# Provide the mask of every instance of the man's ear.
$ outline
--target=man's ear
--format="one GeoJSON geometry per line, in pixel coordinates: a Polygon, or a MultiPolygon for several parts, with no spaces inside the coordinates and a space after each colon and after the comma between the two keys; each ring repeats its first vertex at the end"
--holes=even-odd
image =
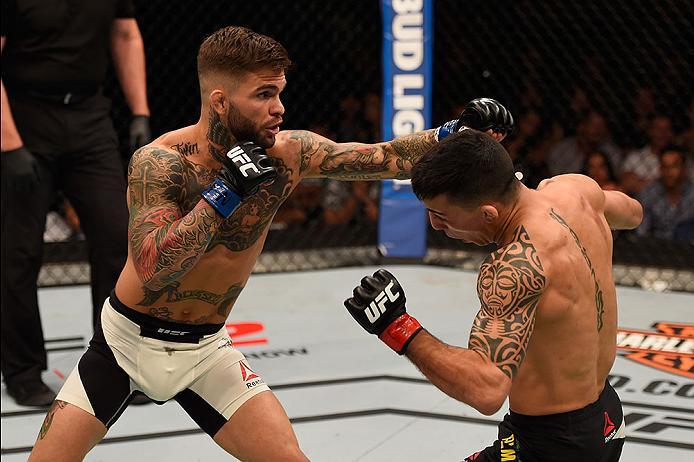
{"type": "Polygon", "coordinates": [[[225,115],[230,107],[229,102],[225,94],[221,89],[215,89],[210,92],[209,96],[210,104],[214,111],[220,115],[225,115]]]}
{"type": "Polygon", "coordinates": [[[490,204],[483,204],[480,208],[484,222],[489,224],[493,223],[497,220],[499,216],[499,212],[497,208],[490,204]]]}

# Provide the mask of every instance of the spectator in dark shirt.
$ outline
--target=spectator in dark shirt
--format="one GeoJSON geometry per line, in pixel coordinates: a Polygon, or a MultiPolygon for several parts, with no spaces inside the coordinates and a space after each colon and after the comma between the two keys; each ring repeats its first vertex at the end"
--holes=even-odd
{"type": "Polygon", "coordinates": [[[625,192],[632,195],[636,195],[647,185],[659,177],[659,167],[660,163],[659,156],[665,147],[671,144],[674,138],[674,133],[670,117],[663,115],[657,115],[652,118],[649,124],[648,133],[648,144],[639,149],[630,152],[623,163],[622,168],[621,181],[624,187],[625,192]]]}
{"type": "Polygon", "coordinates": [[[694,241],[694,231],[691,225],[694,220],[694,186],[687,176],[685,165],[686,156],[683,148],[671,145],[662,150],[660,157],[660,177],[642,190],[639,199],[644,209],[644,216],[642,224],[637,230],[637,234],[666,239],[676,239],[694,241]]]}
{"type": "Polygon", "coordinates": [[[592,151],[598,149],[607,155],[611,164],[615,169],[619,168],[621,161],[621,150],[612,142],[610,132],[605,117],[597,111],[593,110],[584,116],[577,129],[576,136],[568,137],[560,142],[550,150],[547,162],[551,176],[567,173],[576,173],[580,172],[587,154],[592,151]]]}

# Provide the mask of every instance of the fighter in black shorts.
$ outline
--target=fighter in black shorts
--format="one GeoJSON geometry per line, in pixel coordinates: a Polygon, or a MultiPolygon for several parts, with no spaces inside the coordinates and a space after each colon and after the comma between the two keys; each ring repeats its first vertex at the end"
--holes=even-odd
{"type": "Polygon", "coordinates": [[[625,433],[620,400],[606,379],[616,356],[617,303],[612,271],[612,229],[631,229],[639,225],[643,212],[638,202],[619,192],[602,190],[592,179],[581,175],[564,175],[545,180],[535,191],[524,187],[515,176],[512,162],[502,146],[483,133],[465,129],[430,149],[413,168],[412,182],[415,193],[425,202],[432,226],[451,237],[482,245],[497,244],[497,249],[482,262],[476,288],[481,305],[472,326],[467,349],[447,345],[424,330],[417,320],[406,313],[405,293],[393,275],[383,269],[364,278],[344,305],[360,324],[400,354],[404,354],[442,391],[487,415],[496,413],[508,397],[511,410],[499,427],[498,442],[467,459],[477,461],[618,461],[625,433]]]}

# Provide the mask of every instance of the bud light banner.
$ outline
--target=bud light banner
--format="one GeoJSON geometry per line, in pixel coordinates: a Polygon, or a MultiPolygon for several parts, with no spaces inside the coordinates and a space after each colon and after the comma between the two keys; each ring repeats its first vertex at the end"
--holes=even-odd
{"type": "MultiPolygon", "coordinates": [[[[385,141],[431,128],[431,113],[433,18],[433,0],[382,0],[383,32],[383,110],[382,131],[385,141]]],[[[378,232],[379,240],[379,250],[386,257],[421,258],[426,252],[427,215],[423,206],[412,192],[409,181],[385,180],[382,186],[378,232]]]]}

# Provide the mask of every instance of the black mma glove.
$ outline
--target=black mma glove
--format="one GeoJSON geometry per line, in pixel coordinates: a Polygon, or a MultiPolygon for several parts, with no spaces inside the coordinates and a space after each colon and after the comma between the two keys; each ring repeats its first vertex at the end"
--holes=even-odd
{"type": "Polygon", "coordinates": [[[354,289],[352,298],[345,300],[344,305],[355,320],[368,332],[377,336],[391,348],[399,354],[404,354],[409,344],[423,328],[416,319],[407,314],[405,305],[406,299],[405,294],[396,278],[388,270],[380,269],[371,276],[366,276],[361,280],[361,284],[354,289]]]}
{"type": "Polygon", "coordinates": [[[257,192],[261,184],[275,178],[277,173],[264,149],[252,142],[244,142],[233,145],[223,158],[218,178],[213,181],[210,186],[202,191],[203,198],[214,207],[216,211],[226,219],[235,210],[244,199],[257,192]]]}
{"type": "Polygon", "coordinates": [[[22,146],[22,147],[13,150],[1,152],[0,162],[2,174],[3,187],[18,192],[30,192],[38,186],[39,182],[38,166],[37,161],[33,155],[29,150],[22,146]]]}
{"type": "Polygon", "coordinates": [[[150,125],[149,120],[150,120],[149,116],[143,115],[135,115],[132,119],[129,128],[129,134],[130,152],[132,153],[152,140],[150,125]]]}
{"type": "Polygon", "coordinates": [[[436,129],[436,139],[440,141],[450,134],[460,131],[466,127],[481,131],[491,130],[496,133],[507,135],[513,131],[514,125],[514,121],[512,115],[502,104],[495,100],[490,98],[478,98],[467,103],[459,118],[448,122],[436,129]]]}

